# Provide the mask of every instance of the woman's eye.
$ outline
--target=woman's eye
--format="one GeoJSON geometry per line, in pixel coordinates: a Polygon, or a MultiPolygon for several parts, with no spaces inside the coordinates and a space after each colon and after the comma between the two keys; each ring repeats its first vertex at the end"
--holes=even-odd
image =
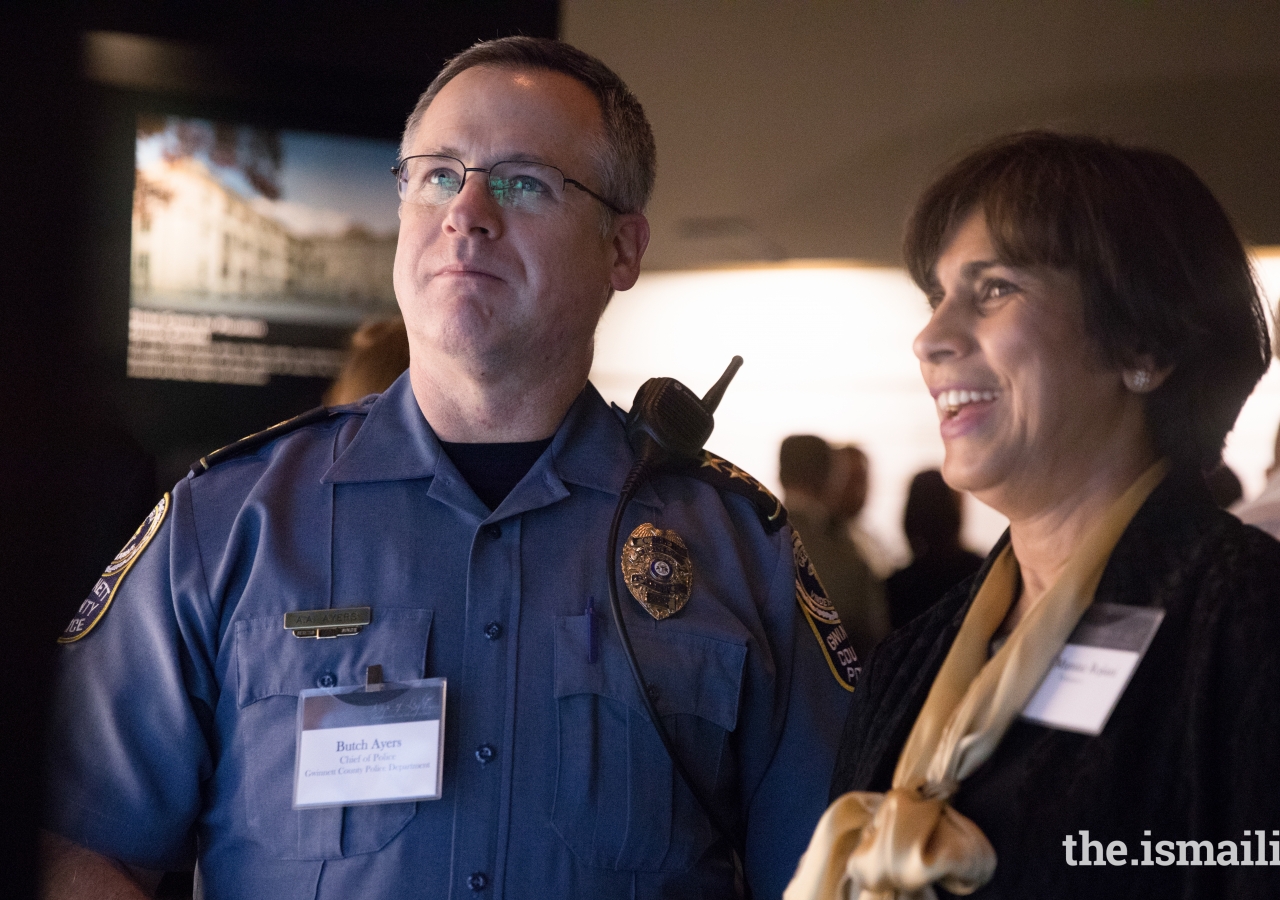
{"type": "Polygon", "coordinates": [[[979,298],[982,300],[1004,298],[1018,291],[1018,287],[1011,282],[1001,279],[992,279],[985,282],[979,292],[979,298]]]}

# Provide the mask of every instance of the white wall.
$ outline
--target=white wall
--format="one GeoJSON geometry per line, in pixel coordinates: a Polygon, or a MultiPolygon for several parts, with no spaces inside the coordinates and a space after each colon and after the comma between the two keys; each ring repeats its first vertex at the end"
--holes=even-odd
{"type": "MultiPolygon", "coordinates": [[[[910,342],[927,320],[928,306],[902,270],[845,265],[799,264],[788,266],[645,274],[633,290],[615,296],[600,325],[592,380],[606,398],[628,409],[637,387],[650,376],[674,376],[702,395],[736,353],[746,360],[720,407],[709,446],[777,491],[777,451],[782,438],[793,433],[816,433],[835,443],[858,442],[870,456],[872,486],[862,525],[904,561],[907,553],[899,522],[907,485],[916,470],[941,464],[943,453],[933,405],[921,382],[910,342]]],[[[1274,365],[1244,410],[1228,442],[1226,459],[1244,481],[1249,497],[1261,489],[1280,413],[1280,373],[1274,365]]],[[[974,549],[985,551],[1005,527],[1001,516],[968,498],[965,539],[974,549]]],[[[1269,306],[1280,296],[1280,253],[1259,260],[1269,306]]]]}
{"type": "MultiPolygon", "coordinates": [[[[1274,362],[1243,408],[1234,429],[1228,436],[1223,458],[1242,480],[1246,499],[1258,495],[1265,483],[1265,470],[1272,464],[1274,440],[1280,421],[1280,364],[1274,362]]],[[[1267,248],[1254,258],[1269,316],[1274,313],[1280,298],[1280,248],[1267,248]]]]}

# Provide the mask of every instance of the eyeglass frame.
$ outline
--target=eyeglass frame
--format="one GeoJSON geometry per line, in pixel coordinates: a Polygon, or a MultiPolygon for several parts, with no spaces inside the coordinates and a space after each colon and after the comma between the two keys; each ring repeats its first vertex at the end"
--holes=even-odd
{"type": "MultiPolygon", "coordinates": [[[[501,160],[494,163],[489,167],[468,167],[462,159],[444,154],[416,154],[402,158],[390,171],[397,179],[397,192],[399,196],[400,172],[409,160],[417,158],[432,158],[456,161],[462,169],[462,176],[456,196],[464,189],[468,173],[477,172],[490,173],[492,169],[507,163],[519,163],[539,165],[556,171],[561,177],[565,185],[572,185],[600,202],[614,214],[625,215],[623,211],[579,181],[568,177],[559,167],[534,160],[521,159],[501,160]]],[[[486,185],[492,193],[492,189],[486,178],[486,185]]]]}

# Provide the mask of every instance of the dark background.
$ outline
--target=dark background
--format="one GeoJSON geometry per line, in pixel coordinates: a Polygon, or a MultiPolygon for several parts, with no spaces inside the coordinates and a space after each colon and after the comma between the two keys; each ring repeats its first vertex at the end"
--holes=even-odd
{"type": "Polygon", "coordinates": [[[179,446],[215,447],[316,405],[325,384],[315,379],[276,378],[265,388],[126,380],[130,220],[136,114],[151,111],[395,140],[413,103],[446,58],[478,40],[510,34],[556,35],[557,2],[220,2],[8,5],[0,16],[0,356],[0,423],[0,673],[5,681],[0,708],[0,807],[0,893],[7,897],[34,896],[42,715],[47,699],[54,640],[107,562],[157,499],[155,458],[179,446]],[[92,32],[131,35],[147,39],[86,70],[86,42],[92,32]]]}

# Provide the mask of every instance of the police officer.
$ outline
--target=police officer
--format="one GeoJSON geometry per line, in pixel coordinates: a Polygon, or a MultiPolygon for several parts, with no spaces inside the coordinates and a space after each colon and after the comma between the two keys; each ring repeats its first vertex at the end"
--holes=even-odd
{"type": "Polygon", "coordinates": [[[620,420],[588,382],[594,330],[612,292],[633,286],[650,233],[643,213],[656,172],[652,135],[639,103],[613,72],[588,55],[555,40],[512,38],[476,45],[450,62],[423,96],[407,123],[397,175],[403,205],[393,280],[411,343],[411,369],[384,394],[343,408],[320,410],[201,461],[159,506],[110,567],[66,632],[50,756],[49,894],[82,897],[86,887],[136,897],[143,874],[198,865],[206,898],[733,897],[743,876],[757,899],[779,896],[823,807],[853,671],[841,630],[784,518],[748,476],[710,455],[695,475],[664,475],[644,484],[623,521],[642,563],[655,535],[683,551],[653,570],[687,585],[673,613],[623,590],[624,614],[651,699],[691,774],[734,835],[717,831],[680,778],[648,718],[607,613],[606,530],[633,457],[620,420]],[[361,686],[376,665],[387,683],[445,678],[440,798],[294,809],[303,690],[361,686]],[[332,641],[295,625],[330,620],[332,641]],[[735,874],[733,843],[743,847],[741,874],[735,874]]]}

